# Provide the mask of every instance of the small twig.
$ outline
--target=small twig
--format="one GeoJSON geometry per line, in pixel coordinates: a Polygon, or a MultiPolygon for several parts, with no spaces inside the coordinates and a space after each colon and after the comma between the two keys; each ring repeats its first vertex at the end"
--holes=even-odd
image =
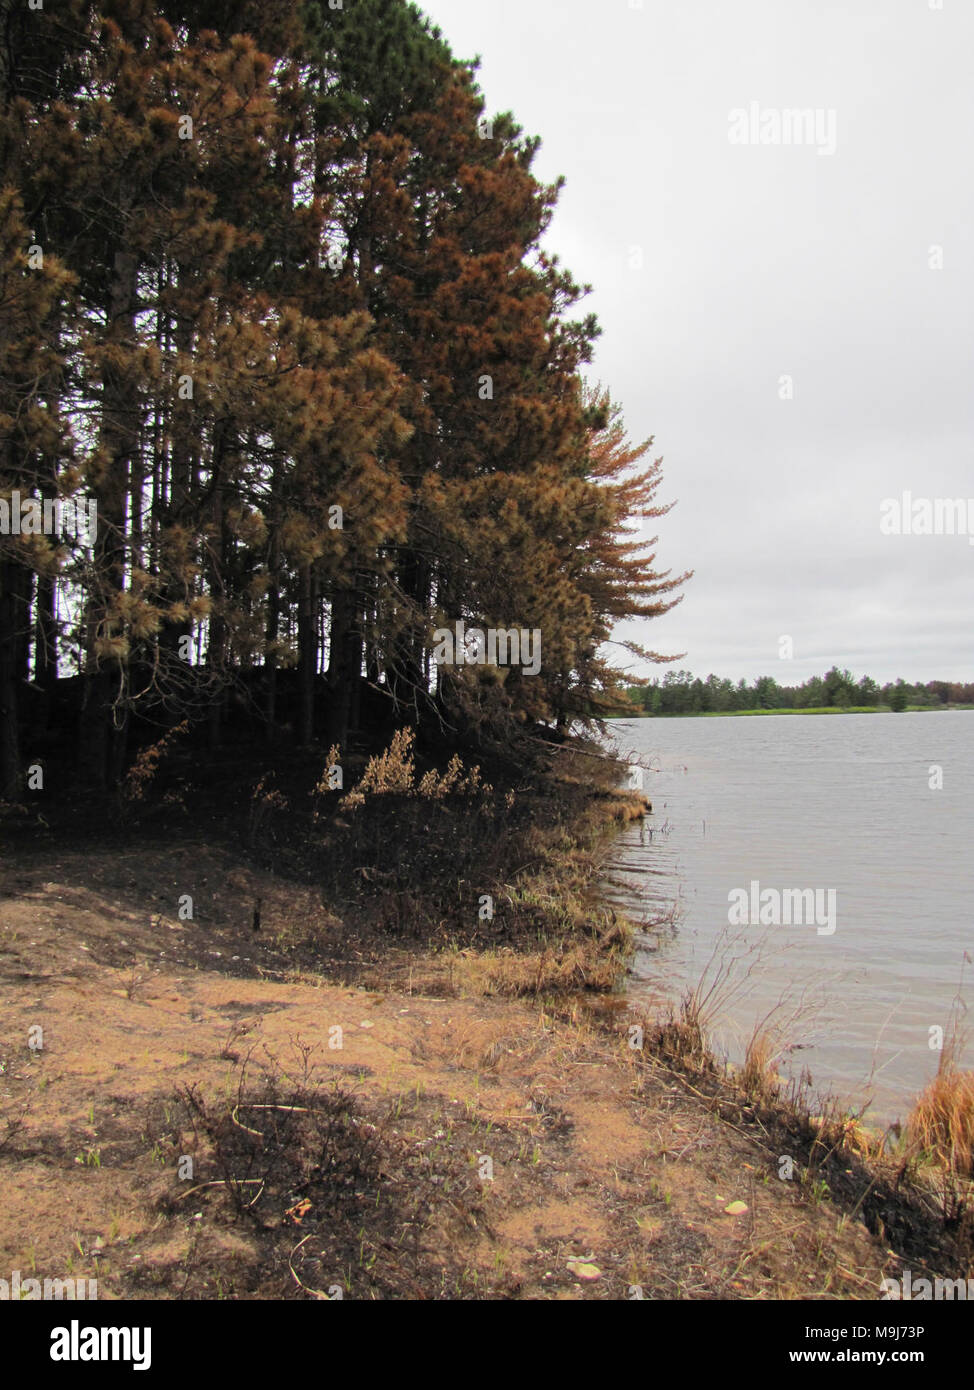
{"type": "Polygon", "coordinates": [[[264,1138],[264,1133],[251,1128],[243,1124],[237,1117],[237,1111],[239,1107],[235,1107],[231,1112],[231,1119],[236,1126],[246,1132],[256,1137],[264,1138]]]}
{"type": "Polygon", "coordinates": [[[305,1236],[294,1248],[288,1257],[289,1269],[299,1287],[317,1299],[325,1301],[332,1301],[327,1293],[304,1284],[294,1269],[292,1263],[293,1257],[305,1242],[310,1239],[314,1232],[305,1236]]]}
{"type": "MultiPolygon", "coordinates": [[[[219,1179],[200,1184],[177,1195],[174,1200],[178,1201],[182,1200],[196,1192],[215,1185],[228,1185],[230,1180],[224,1179],[219,1179]]],[[[251,1179],[247,1180],[235,1179],[232,1181],[237,1185],[251,1185],[259,1183],[263,1186],[263,1179],[251,1179]]]]}
{"type": "MultiPolygon", "coordinates": [[[[241,1102],[243,1108],[252,1108],[264,1110],[275,1110],[299,1113],[314,1113],[313,1107],[309,1107],[268,1103],[241,1102]]],[[[259,1133],[256,1131],[250,1131],[254,1133],[259,1133]]],[[[238,1106],[237,1109],[242,1108],[238,1106]]]]}

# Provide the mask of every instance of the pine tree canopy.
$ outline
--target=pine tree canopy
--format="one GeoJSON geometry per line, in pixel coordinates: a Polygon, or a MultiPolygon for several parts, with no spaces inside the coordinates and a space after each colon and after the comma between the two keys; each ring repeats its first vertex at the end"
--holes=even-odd
{"type": "Polygon", "coordinates": [[[71,0],[37,10],[0,0],[0,566],[0,797],[16,797],[31,753],[51,736],[57,710],[74,720],[79,773],[99,788],[117,784],[139,741],[187,721],[215,746],[242,705],[270,737],[344,745],[375,720],[508,741],[524,728],[597,719],[624,701],[624,677],[606,656],[616,623],[667,612],[686,576],[662,570],[633,527],[662,516],[660,461],[645,462],[652,441],[633,446],[610,392],[584,379],[600,326],[578,307],[588,291],[542,245],[560,193],[531,172],[538,145],[507,112],[490,117],[471,61],[460,61],[417,6],[398,0],[247,0],[71,0]],[[537,671],[518,659],[517,643],[501,642],[499,660],[433,661],[436,631],[460,623],[481,631],[539,635],[537,671]],[[32,505],[98,519],[94,534],[66,525],[49,535],[27,522],[32,505]]]}

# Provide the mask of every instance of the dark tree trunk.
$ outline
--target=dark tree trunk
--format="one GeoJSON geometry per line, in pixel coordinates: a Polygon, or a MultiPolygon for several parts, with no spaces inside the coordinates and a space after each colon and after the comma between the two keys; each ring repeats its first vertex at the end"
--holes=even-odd
{"type": "Polygon", "coordinates": [[[330,636],[330,657],[328,674],[329,706],[327,742],[346,750],[350,733],[356,728],[358,719],[358,699],[361,674],[363,647],[359,603],[355,589],[341,589],[335,593],[332,605],[330,636]]]}
{"type": "Polygon", "coordinates": [[[12,801],[18,794],[21,774],[18,693],[18,676],[20,637],[19,627],[26,619],[23,607],[24,578],[27,573],[22,566],[7,555],[0,562],[0,797],[12,801]]]}
{"type": "MultiPolygon", "coordinates": [[[[168,503],[165,508],[158,507],[169,525],[188,525],[191,520],[194,462],[193,422],[195,409],[193,400],[181,397],[178,388],[171,408],[170,415],[172,441],[169,456],[168,503]]],[[[193,624],[189,618],[176,621],[165,621],[160,636],[160,645],[166,650],[170,660],[181,660],[180,654],[185,638],[192,636],[193,624]]],[[[182,318],[177,322],[173,335],[173,344],[180,357],[180,369],[185,363],[193,347],[193,326],[182,318]]],[[[166,587],[167,606],[186,602],[186,586],[179,575],[169,574],[166,587]]],[[[181,716],[178,711],[173,711],[173,722],[178,723],[181,716]]]]}
{"type": "Polygon", "coordinates": [[[38,576],[34,650],[35,654],[35,681],[49,700],[54,690],[57,678],[58,660],[58,639],[56,613],[57,581],[53,575],[42,574],[38,576]]]}
{"type": "Polygon", "coordinates": [[[276,576],[276,567],[272,561],[271,572],[274,577],[269,588],[267,600],[267,621],[265,631],[265,639],[267,647],[264,665],[264,714],[267,725],[267,737],[269,742],[274,742],[276,735],[278,673],[278,660],[275,647],[279,637],[280,619],[280,593],[276,576]]]}
{"type": "MultiPolygon", "coordinates": [[[[85,689],[81,725],[81,768],[96,788],[104,788],[111,778],[117,776],[124,751],[127,672],[118,658],[98,653],[98,640],[114,635],[109,629],[113,595],[124,587],[126,502],[135,454],[139,446],[139,418],[136,388],[129,371],[106,352],[103,376],[100,440],[109,462],[96,492],[98,507],[98,531],[94,546],[93,586],[87,596],[85,689]]],[[[107,340],[124,353],[135,338],[137,257],[125,244],[128,216],[135,199],[130,190],[122,190],[119,199],[120,240],[115,250],[107,320],[107,340]]]]}
{"type": "Polygon", "coordinates": [[[420,616],[429,611],[431,582],[429,566],[425,559],[410,551],[403,560],[399,574],[400,587],[415,606],[415,615],[406,631],[396,644],[390,683],[398,714],[411,722],[415,722],[422,707],[429,704],[429,693],[425,654],[425,631],[419,627],[420,616]]]}
{"type": "Polygon", "coordinates": [[[299,746],[309,746],[314,740],[314,701],[318,659],[317,632],[317,578],[312,563],[301,565],[299,574],[298,625],[299,658],[298,663],[299,700],[295,731],[299,746]]]}
{"type": "MultiPolygon", "coordinates": [[[[208,712],[209,744],[212,750],[219,748],[222,740],[222,722],[226,676],[226,648],[227,626],[220,608],[223,599],[226,549],[222,483],[218,481],[215,489],[213,502],[216,536],[214,544],[218,556],[211,559],[208,576],[212,607],[209,620],[209,639],[207,653],[207,663],[210,692],[210,702],[208,712]]],[[[214,452],[214,468],[218,474],[222,464],[222,445],[217,442],[214,452]]]]}

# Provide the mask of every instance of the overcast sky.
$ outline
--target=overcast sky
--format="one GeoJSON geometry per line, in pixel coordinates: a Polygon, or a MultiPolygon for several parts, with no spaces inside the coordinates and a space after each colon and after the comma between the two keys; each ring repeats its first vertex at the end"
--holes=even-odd
{"type": "Polygon", "coordinates": [[[790,684],[835,664],[885,679],[974,679],[974,547],[966,535],[883,535],[880,506],[886,498],[971,498],[969,532],[974,537],[974,69],[974,0],[837,0],[544,0],[428,0],[422,5],[461,58],[479,55],[488,111],[511,110],[527,132],[543,137],[535,172],[568,179],[547,243],[579,279],[595,286],[587,302],[604,327],[592,372],[623,405],[631,437],[655,436],[653,455],[665,458],[661,500],[678,504],[657,526],[663,567],[696,570],[679,608],[634,633],[656,651],[688,653],[680,665],[736,678],[769,673],[790,684]],[[799,127],[787,145],[787,110],[818,112],[816,128],[799,127]],[[778,657],[784,636],[793,638],[794,660],[778,657]]]}

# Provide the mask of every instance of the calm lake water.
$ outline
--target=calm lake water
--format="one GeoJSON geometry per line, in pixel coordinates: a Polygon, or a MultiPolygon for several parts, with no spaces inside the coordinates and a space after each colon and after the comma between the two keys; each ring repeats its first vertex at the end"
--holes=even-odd
{"type": "MultiPolygon", "coordinates": [[[[959,990],[974,1025],[974,966],[964,963],[964,951],[974,960],[974,713],[945,711],[916,714],[647,719],[610,724],[617,749],[638,755],[654,815],[621,835],[613,858],[608,896],[644,924],[629,991],[642,1002],[676,999],[709,968],[709,979],[727,962],[734,990],[721,1009],[715,1040],[737,1061],[755,1022],[782,1001],[775,1017],[796,1048],[779,1070],[791,1075],[808,1066],[818,1092],[831,1091],[853,1105],[870,1099],[869,1118],[885,1123],[905,1114],[912,1099],[935,1071],[939,1054],[930,1048],[930,1028],[946,1025],[959,990]],[[730,893],[743,889],[748,901],[740,915],[749,923],[752,881],[763,890],[817,890],[820,912],[792,925],[769,924],[776,899],[765,897],[765,924],[730,925],[730,893]],[[834,931],[829,933],[829,890],[834,890],[834,931]],[[930,789],[940,767],[943,788],[930,789]],[[669,912],[674,924],[658,923],[669,912]]],[[[965,1046],[964,1061],[974,1066],[974,1046],[965,1046]]]]}

